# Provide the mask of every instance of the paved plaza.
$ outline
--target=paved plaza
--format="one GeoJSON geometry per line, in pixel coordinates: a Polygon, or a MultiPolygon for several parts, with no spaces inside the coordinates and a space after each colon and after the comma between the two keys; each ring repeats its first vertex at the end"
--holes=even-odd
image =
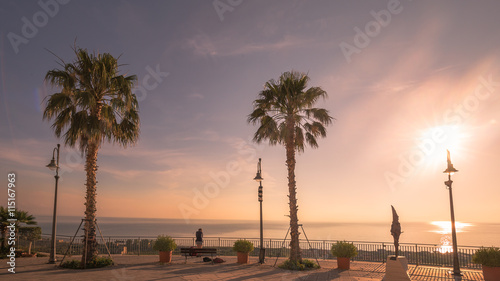
{"type": "MultiPolygon", "coordinates": [[[[59,268],[52,264],[47,264],[48,257],[26,258],[16,258],[16,273],[12,274],[7,271],[9,267],[3,259],[0,268],[0,280],[67,280],[71,281],[96,280],[123,281],[156,280],[229,280],[233,281],[242,280],[299,280],[303,281],[324,280],[381,280],[384,276],[385,264],[365,262],[351,262],[351,270],[337,270],[336,260],[319,260],[322,269],[302,272],[294,272],[273,267],[276,258],[266,258],[266,263],[262,265],[258,264],[258,257],[250,257],[250,264],[243,265],[237,264],[235,256],[227,256],[221,257],[227,262],[220,264],[203,263],[202,258],[190,257],[186,264],[184,257],[176,255],[170,264],[160,264],[157,256],[141,256],[117,255],[112,257],[116,265],[107,268],[80,270],[59,268]]],[[[420,267],[410,266],[409,272],[412,280],[452,280],[447,273],[447,269],[435,267],[420,267]]],[[[481,272],[477,271],[464,270],[464,280],[483,280],[481,272]]],[[[278,264],[285,259],[280,258],[278,264]]],[[[75,256],[74,260],[80,258],[75,256]]]]}

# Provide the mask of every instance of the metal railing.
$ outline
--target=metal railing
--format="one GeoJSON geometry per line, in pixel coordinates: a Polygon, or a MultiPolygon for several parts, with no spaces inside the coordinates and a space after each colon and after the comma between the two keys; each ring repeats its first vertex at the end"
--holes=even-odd
{"type": "MultiPolygon", "coordinates": [[[[424,244],[400,243],[399,254],[406,257],[410,264],[449,267],[453,267],[453,257],[449,249],[440,245],[424,244]]],[[[136,255],[156,255],[157,251],[152,248],[157,237],[105,236],[103,240],[98,237],[98,253],[107,253],[106,245],[111,254],[136,255]]],[[[379,262],[384,263],[389,255],[394,255],[394,244],[386,242],[351,241],[358,248],[358,255],[352,260],[359,261],[379,262]]],[[[303,258],[334,259],[330,252],[332,246],[337,240],[309,240],[309,244],[306,240],[299,240],[303,258]]],[[[231,256],[236,254],[232,249],[234,242],[240,238],[214,237],[204,237],[204,247],[210,247],[217,248],[219,255],[231,256]]],[[[263,239],[267,257],[285,257],[289,255],[289,239],[263,239]]],[[[458,246],[460,268],[480,269],[481,265],[472,263],[472,256],[479,247],[465,246],[458,246]]],[[[43,234],[41,240],[36,241],[32,247],[32,251],[45,252],[50,252],[50,235],[43,234]]],[[[72,236],[57,235],[57,254],[65,254],[71,241],[72,236]]],[[[189,237],[174,237],[178,247],[172,254],[179,254],[181,247],[188,247],[195,246],[195,238],[189,237]]],[[[76,237],[68,252],[72,255],[81,255],[83,246],[81,237],[76,237]]],[[[259,256],[259,238],[246,238],[256,246],[250,256],[259,256]]],[[[27,248],[28,241],[19,241],[21,246],[27,248]]]]}

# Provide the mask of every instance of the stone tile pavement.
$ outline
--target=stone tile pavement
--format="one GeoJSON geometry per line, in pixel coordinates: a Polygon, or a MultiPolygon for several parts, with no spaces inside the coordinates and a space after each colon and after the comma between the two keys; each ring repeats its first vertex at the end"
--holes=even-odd
{"type": "MultiPolygon", "coordinates": [[[[250,257],[250,263],[246,265],[240,265],[236,263],[236,257],[228,256],[222,258],[227,262],[219,264],[204,263],[201,258],[193,257],[188,258],[188,262],[184,264],[184,256],[174,256],[171,264],[160,264],[157,256],[128,256],[114,255],[115,266],[105,268],[81,270],[63,269],[47,263],[49,257],[25,258],[16,258],[16,274],[7,272],[8,267],[5,260],[0,260],[0,280],[67,280],[72,281],[95,280],[124,281],[155,280],[223,280],[233,281],[242,280],[293,280],[310,281],[319,280],[358,281],[381,280],[385,272],[385,265],[380,263],[356,262],[351,262],[351,270],[343,271],[337,269],[336,260],[318,260],[322,268],[317,270],[301,272],[294,272],[273,267],[276,258],[266,258],[266,263],[262,265],[257,263],[258,257],[250,257]]],[[[418,267],[412,266],[409,271],[413,280],[453,280],[447,278],[446,269],[418,267]],[[424,272],[431,272],[433,276],[428,276],[424,272]]],[[[471,279],[464,278],[464,280],[482,280],[482,275],[477,271],[471,271],[469,275],[471,279]]],[[[282,261],[286,258],[280,258],[278,264],[282,261]]],[[[58,257],[59,262],[63,257],[58,257]]],[[[74,259],[79,259],[75,255],[74,259]]]]}

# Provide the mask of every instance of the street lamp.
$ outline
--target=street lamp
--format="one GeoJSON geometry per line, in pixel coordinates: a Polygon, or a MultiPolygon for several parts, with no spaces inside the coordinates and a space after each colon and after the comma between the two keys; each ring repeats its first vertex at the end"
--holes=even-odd
{"type": "Polygon", "coordinates": [[[450,203],[451,220],[452,232],[453,254],[453,270],[452,274],[454,275],[455,280],[462,280],[462,275],[460,271],[458,255],[457,242],[454,211],[452,192],[452,185],[453,181],[451,179],[451,175],[459,171],[454,168],[450,158],[450,153],[447,149],[447,169],[443,173],[448,173],[448,181],[444,182],[447,187],[449,191],[450,203]]]}
{"type": "Polygon", "coordinates": [[[55,195],[54,200],[53,219],[52,230],[51,245],[51,249],[49,261],[48,263],[50,264],[54,264],[57,260],[56,259],[56,228],[57,220],[56,216],[57,206],[57,197],[58,181],[59,177],[58,173],[59,167],[59,154],[60,144],[57,144],[57,146],[53,151],[53,155],[52,159],[48,165],[45,166],[49,168],[49,169],[56,172],[55,176],[55,195]],[[55,154],[57,151],[57,162],[55,159],[55,154]]]}
{"type": "Polygon", "coordinates": [[[256,176],[254,180],[259,182],[258,196],[258,200],[260,203],[260,242],[259,263],[263,265],[265,258],[265,251],[263,243],[263,223],[262,208],[263,194],[263,190],[262,183],[263,179],[261,175],[261,158],[259,158],[259,161],[257,167],[257,172],[256,176]]]}

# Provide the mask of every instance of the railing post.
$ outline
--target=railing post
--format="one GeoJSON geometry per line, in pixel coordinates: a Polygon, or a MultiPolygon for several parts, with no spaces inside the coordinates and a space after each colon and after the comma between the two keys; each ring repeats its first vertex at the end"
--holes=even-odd
{"type": "Polygon", "coordinates": [[[323,259],[326,259],[327,257],[326,252],[327,254],[326,247],[326,242],[327,241],[323,240],[323,244],[322,248],[323,254],[323,259]]]}
{"type": "Polygon", "coordinates": [[[385,263],[386,259],[386,255],[385,244],[386,243],[382,242],[382,250],[383,248],[382,255],[383,255],[382,258],[382,262],[385,263]]]}
{"type": "Polygon", "coordinates": [[[419,255],[418,248],[418,244],[415,244],[415,250],[416,262],[416,266],[419,266],[419,255]]]}
{"type": "MultiPolygon", "coordinates": [[[[272,239],[269,239],[269,242],[266,246],[267,249],[271,250],[272,248],[272,239]]],[[[268,254],[269,257],[269,250],[267,254],[268,254]]]]}
{"type": "Polygon", "coordinates": [[[140,256],[141,252],[141,239],[142,238],[138,237],[138,256],[140,256]]]}

